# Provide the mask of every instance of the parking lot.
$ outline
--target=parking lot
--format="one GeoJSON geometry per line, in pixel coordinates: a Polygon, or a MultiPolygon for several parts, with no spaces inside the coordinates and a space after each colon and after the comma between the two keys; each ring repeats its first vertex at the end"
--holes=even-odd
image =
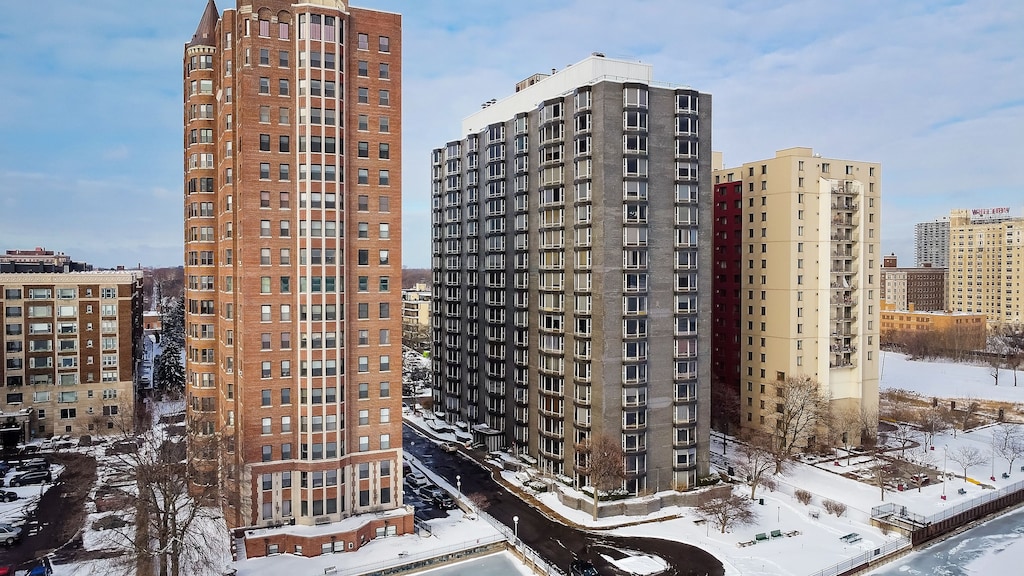
{"type": "Polygon", "coordinates": [[[5,456],[1,457],[11,468],[0,475],[4,485],[0,489],[5,493],[15,493],[17,499],[0,498],[0,523],[11,525],[21,529],[18,539],[10,546],[0,544],[0,567],[13,566],[20,569],[27,569],[33,566],[35,560],[53,552],[60,554],[75,554],[74,540],[85,519],[85,500],[95,481],[97,462],[90,456],[73,452],[43,453],[5,456]],[[31,460],[43,458],[48,467],[35,466],[42,477],[30,476],[26,481],[38,483],[10,486],[20,474],[28,474],[30,470],[17,471],[19,465],[25,467],[31,460]],[[46,479],[48,473],[51,481],[46,479]]]}
{"type": "Polygon", "coordinates": [[[410,483],[407,476],[403,489],[404,503],[414,507],[416,520],[424,521],[439,518],[448,517],[448,510],[455,507],[450,495],[426,480],[422,484],[410,483]],[[439,505],[438,499],[431,496],[431,491],[441,491],[451,503],[450,507],[439,505]]]}

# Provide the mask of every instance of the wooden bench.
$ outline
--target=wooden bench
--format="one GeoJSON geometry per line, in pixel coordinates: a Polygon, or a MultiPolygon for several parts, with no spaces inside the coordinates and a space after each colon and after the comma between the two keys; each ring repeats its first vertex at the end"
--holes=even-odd
{"type": "Polygon", "coordinates": [[[841,540],[848,543],[854,543],[859,541],[863,538],[857,533],[851,533],[840,537],[840,541],[841,540]]]}
{"type": "Polygon", "coordinates": [[[769,540],[769,536],[765,533],[759,533],[755,535],[755,541],[758,542],[767,541],[769,540]]]}
{"type": "Polygon", "coordinates": [[[818,519],[820,515],[820,511],[816,509],[811,509],[808,513],[810,517],[814,519],[818,519]]]}
{"type": "Polygon", "coordinates": [[[966,495],[967,491],[963,488],[959,488],[961,489],[958,489],[958,494],[962,495],[966,495]]]}
{"type": "Polygon", "coordinates": [[[791,537],[796,536],[801,534],[802,533],[798,530],[793,530],[784,533],[786,537],[791,537]]]}
{"type": "Polygon", "coordinates": [[[742,548],[743,547],[747,547],[755,544],[756,542],[752,540],[753,541],[741,541],[737,543],[737,546],[742,548]]]}
{"type": "Polygon", "coordinates": [[[770,538],[774,539],[775,538],[781,538],[783,535],[781,531],[782,530],[772,530],[770,533],[770,538]]]}

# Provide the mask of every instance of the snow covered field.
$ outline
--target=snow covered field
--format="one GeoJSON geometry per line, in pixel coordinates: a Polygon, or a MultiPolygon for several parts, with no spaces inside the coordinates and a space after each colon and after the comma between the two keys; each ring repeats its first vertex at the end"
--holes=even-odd
{"type": "Polygon", "coordinates": [[[926,397],[953,398],[971,398],[1010,402],[1019,404],[1024,403],[1024,370],[1017,373],[1018,386],[1014,386],[1013,370],[1000,370],[999,386],[996,385],[989,366],[963,364],[926,360],[911,361],[903,354],[891,352],[882,352],[880,366],[880,389],[900,389],[910,391],[926,397]]]}
{"type": "MultiPolygon", "coordinates": [[[[638,517],[603,518],[594,523],[588,514],[566,508],[549,492],[538,497],[553,513],[577,524],[622,535],[662,538],[688,543],[709,551],[723,562],[727,575],[760,575],[806,576],[857,555],[898,541],[896,534],[885,534],[868,523],[871,507],[884,503],[878,486],[844,477],[843,473],[866,476],[870,461],[865,455],[831,461],[803,461],[779,481],[776,491],[757,490],[765,505],[756,505],[758,523],[721,533],[709,522],[700,523],[695,510],[688,508],[666,508],[637,525],[638,517]],[[736,545],[775,530],[798,533],[744,547],[736,545]],[[829,498],[847,504],[847,512],[840,518],[825,512],[821,503],[829,498]],[[791,495],[797,488],[813,493],[813,501],[806,507],[791,495]],[[840,538],[850,533],[860,534],[860,540],[850,543],[840,538]]],[[[900,491],[886,490],[884,502],[905,506],[912,513],[924,516],[940,513],[971,499],[1024,480],[1018,461],[1005,479],[1000,475],[1009,469],[1008,462],[996,460],[969,467],[966,480],[947,455],[967,445],[989,454],[994,426],[987,426],[965,433],[937,435],[931,445],[908,450],[907,456],[934,469],[928,486],[900,491]],[[946,473],[957,477],[941,481],[944,459],[946,473]]],[[[468,519],[456,510],[450,518],[431,521],[431,536],[404,536],[373,541],[358,552],[309,558],[280,555],[237,563],[238,576],[260,576],[289,572],[298,574],[319,573],[335,565],[341,574],[354,574],[395,559],[399,552],[410,558],[502,536],[482,519],[468,519]]],[[[1024,558],[1024,512],[1017,512],[998,519],[877,570],[875,574],[965,574],[1014,573],[1024,558]]],[[[1024,373],[1020,387],[1013,387],[1013,376],[1006,370],[996,387],[987,367],[946,363],[909,361],[901,354],[883,353],[881,389],[905,389],[927,397],[992,399],[1024,404],[1024,373]]],[[[616,562],[624,570],[637,574],[656,574],[663,566],[658,559],[635,552],[616,562]]],[[[55,576],[88,576],[102,574],[102,566],[55,566],[55,576]]],[[[504,566],[504,561],[490,560],[480,564],[463,564],[431,572],[442,575],[462,573],[460,569],[485,570],[484,565],[504,566]]],[[[505,473],[505,481],[523,486],[523,477],[505,473]]],[[[522,575],[530,572],[506,553],[522,575]]],[[[725,446],[727,460],[735,457],[735,447],[725,446]]],[[[749,494],[748,486],[736,485],[736,493],[749,494]]],[[[716,439],[711,449],[720,454],[723,447],[716,439]]],[[[456,441],[454,434],[441,434],[442,439],[456,441]]],[[[210,539],[223,540],[211,527],[210,539]]],[[[219,572],[212,566],[210,576],[219,572]]]]}

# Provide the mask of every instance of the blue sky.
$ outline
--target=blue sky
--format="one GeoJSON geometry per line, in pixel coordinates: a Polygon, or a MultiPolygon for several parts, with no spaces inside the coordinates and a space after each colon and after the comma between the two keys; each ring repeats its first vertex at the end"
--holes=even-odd
{"type": "MultiPolygon", "coordinates": [[[[656,80],[689,85],[714,95],[713,144],[729,166],[772,156],[778,148],[809,145],[824,156],[882,162],[882,250],[899,254],[902,265],[913,265],[913,223],[945,216],[951,208],[1010,207],[1016,215],[1024,213],[1024,3],[1015,0],[915,1],[795,1],[567,0],[363,0],[355,4],[404,14],[404,265],[429,267],[429,150],[459,137],[460,121],[486,100],[508,96],[519,79],[576,62],[594,51],[653,64],[656,80]]],[[[7,2],[0,29],[0,248],[48,247],[98,265],[179,265],[182,259],[181,55],[203,12],[207,0],[156,2],[133,0],[52,0],[44,2],[7,2]]]]}

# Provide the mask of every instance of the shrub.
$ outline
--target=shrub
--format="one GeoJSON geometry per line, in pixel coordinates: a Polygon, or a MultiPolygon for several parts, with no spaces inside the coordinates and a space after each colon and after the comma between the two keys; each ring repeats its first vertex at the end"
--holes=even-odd
{"type": "Polygon", "coordinates": [[[844,515],[847,509],[847,505],[843,503],[837,501],[831,500],[826,500],[821,504],[827,513],[835,514],[838,518],[844,515]]]}
{"type": "Polygon", "coordinates": [[[805,490],[801,489],[797,489],[794,493],[795,498],[801,503],[805,505],[809,505],[813,498],[811,493],[805,490]]]}
{"type": "Polygon", "coordinates": [[[697,483],[698,486],[709,486],[714,485],[720,482],[720,477],[712,475],[702,478],[698,478],[697,483]]]}

